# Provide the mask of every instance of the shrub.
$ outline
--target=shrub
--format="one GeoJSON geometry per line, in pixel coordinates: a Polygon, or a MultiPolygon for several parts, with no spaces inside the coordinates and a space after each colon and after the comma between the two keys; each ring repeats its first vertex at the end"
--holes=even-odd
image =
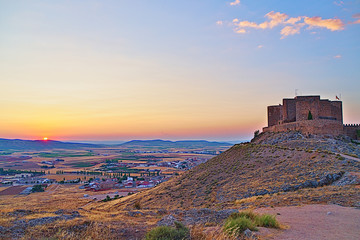
{"type": "Polygon", "coordinates": [[[250,211],[241,211],[243,212],[238,212],[232,213],[229,217],[229,219],[233,219],[240,218],[244,217],[252,220],[255,220],[257,216],[254,212],[250,211]]]}
{"type": "Polygon", "coordinates": [[[145,237],[146,240],[178,240],[189,239],[189,229],[179,222],[175,222],[175,229],[174,227],[166,226],[160,226],[153,229],[148,232],[145,237]]]}
{"type": "Polygon", "coordinates": [[[309,111],[308,114],[308,120],[312,120],[313,118],[311,111],[309,111]]]}
{"type": "Polygon", "coordinates": [[[34,185],[31,191],[34,192],[44,192],[44,187],[41,185],[34,185]]]}
{"type": "Polygon", "coordinates": [[[136,203],[135,201],[134,208],[137,209],[141,209],[141,206],[139,201],[137,201],[136,203]]]}
{"type": "Polygon", "coordinates": [[[258,137],[260,133],[259,129],[258,131],[257,129],[254,133],[254,138],[258,137]]]}
{"type": "Polygon", "coordinates": [[[259,216],[256,218],[256,222],[257,226],[262,227],[279,228],[280,226],[279,222],[276,220],[275,216],[267,214],[262,214],[264,215],[259,216]]]}
{"type": "Polygon", "coordinates": [[[275,216],[267,214],[259,215],[251,211],[243,211],[241,212],[232,213],[227,219],[223,227],[223,231],[229,235],[232,236],[239,236],[247,229],[248,229],[252,231],[257,231],[257,227],[261,227],[280,228],[280,223],[276,220],[275,216]]]}
{"type": "Polygon", "coordinates": [[[244,216],[240,217],[234,218],[228,218],[225,223],[223,228],[225,232],[229,234],[230,235],[236,236],[240,236],[246,229],[248,229],[252,231],[257,231],[257,229],[253,221],[250,219],[244,216]]]}

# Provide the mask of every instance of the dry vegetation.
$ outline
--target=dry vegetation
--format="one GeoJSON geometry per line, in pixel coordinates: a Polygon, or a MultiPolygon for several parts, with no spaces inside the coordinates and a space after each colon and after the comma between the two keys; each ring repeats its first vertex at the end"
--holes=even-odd
{"type": "Polygon", "coordinates": [[[358,200],[359,189],[354,185],[341,187],[335,186],[326,186],[314,188],[310,185],[306,187],[301,187],[295,191],[287,190],[287,188],[297,186],[305,186],[310,181],[319,181],[329,174],[342,174],[346,172],[359,172],[360,163],[353,160],[344,160],[337,155],[329,152],[290,148],[279,145],[261,145],[252,143],[236,145],[222,154],[168,182],[157,187],[137,194],[129,200],[120,200],[110,203],[106,206],[91,206],[99,210],[109,208],[114,211],[122,209],[132,209],[136,201],[141,203],[142,208],[149,209],[159,208],[174,209],[185,209],[207,207],[222,209],[226,206],[232,206],[236,202],[237,207],[247,207],[253,204],[257,206],[279,206],[285,204],[322,203],[337,203],[347,206],[353,206],[358,200]],[[260,201],[250,201],[251,204],[240,204],[242,199],[254,197],[260,201]],[[266,202],[260,199],[267,199],[266,202]]]}
{"type": "MultiPolygon", "coordinates": [[[[228,209],[255,209],[261,207],[267,207],[290,206],[315,203],[328,204],[334,203],[344,206],[356,206],[360,200],[360,189],[358,184],[349,184],[341,186],[331,185],[332,181],[316,187],[309,183],[310,181],[319,183],[324,177],[336,175],[340,177],[346,173],[350,173],[359,176],[360,162],[335,154],[328,150],[308,148],[298,142],[298,147],[288,142],[284,144],[278,143],[273,145],[257,142],[235,145],[224,153],[152,189],[119,199],[106,202],[97,202],[83,198],[84,191],[79,190],[77,185],[54,185],[49,187],[46,192],[31,194],[27,196],[1,196],[0,201],[0,230],[9,229],[20,220],[27,222],[44,218],[52,218],[70,216],[74,211],[78,211],[79,215],[70,219],[60,218],[56,221],[27,227],[23,233],[16,235],[28,239],[105,239],[135,239],[140,239],[166,215],[171,214],[173,210],[180,209],[186,210],[205,207],[217,210],[228,209]],[[17,214],[19,209],[30,210],[24,214],[17,214]],[[61,214],[56,212],[62,210],[61,214]]],[[[190,226],[191,235],[193,239],[232,239],[224,233],[218,223],[190,226]]],[[[2,238],[9,239],[14,237],[13,232],[5,232],[2,238]]]]}

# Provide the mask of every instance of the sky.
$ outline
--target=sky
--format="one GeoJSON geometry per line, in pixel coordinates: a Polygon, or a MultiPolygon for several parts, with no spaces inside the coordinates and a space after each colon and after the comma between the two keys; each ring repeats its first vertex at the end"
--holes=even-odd
{"type": "Polygon", "coordinates": [[[41,0],[24,1],[0,0],[0,138],[40,139],[44,137],[60,140],[92,140],[171,139],[246,140],[251,138],[254,131],[267,125],[266,106],[281,103],[283,98],[315,94],[334,101],[336,96],[340,96],[343,103],[344,123],[360,123],[360,0],[345,1],[319,0],[233,0],[229,1],[211,0],[135,0],[67,0],[49,1],[41,0]]]}

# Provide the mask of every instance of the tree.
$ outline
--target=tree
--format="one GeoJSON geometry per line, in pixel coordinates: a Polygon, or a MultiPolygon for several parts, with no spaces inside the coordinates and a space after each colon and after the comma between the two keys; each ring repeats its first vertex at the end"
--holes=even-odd
{"type": "Polygon", "coordinates": [[[309,111],[308,116],[308,120],[313,120],[313,115],[312,117],[311,111],[309,111]]]}
{"type": "Polygon", "coordinates": [[[258,137],[260,132],[261,131],[257,130],[254,132],[254,138],[258,137]]]}

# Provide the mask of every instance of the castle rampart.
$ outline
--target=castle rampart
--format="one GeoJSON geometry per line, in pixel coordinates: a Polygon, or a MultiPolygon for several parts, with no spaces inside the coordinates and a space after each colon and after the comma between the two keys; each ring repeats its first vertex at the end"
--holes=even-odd
{"type": "Polygon", "coordinates": [[[313,96],[298,96],[292,99],[283,99],[283,104],[268,106],[268,127],[263,128],[264,132],[300,131],[307,134],[345,135],[349,136],[353,139],[360,139],[360,124],[349,124],[343,125],[342,102],[340,101],[331,101],[327,99],[322,99],[317,95],[313,96]]]}
{"type": "Polygon", "coordinates": [[[360,140],[360,124],[345,124],[344,127],[344,134],[352,138],[353,139],[360,140]]]}

